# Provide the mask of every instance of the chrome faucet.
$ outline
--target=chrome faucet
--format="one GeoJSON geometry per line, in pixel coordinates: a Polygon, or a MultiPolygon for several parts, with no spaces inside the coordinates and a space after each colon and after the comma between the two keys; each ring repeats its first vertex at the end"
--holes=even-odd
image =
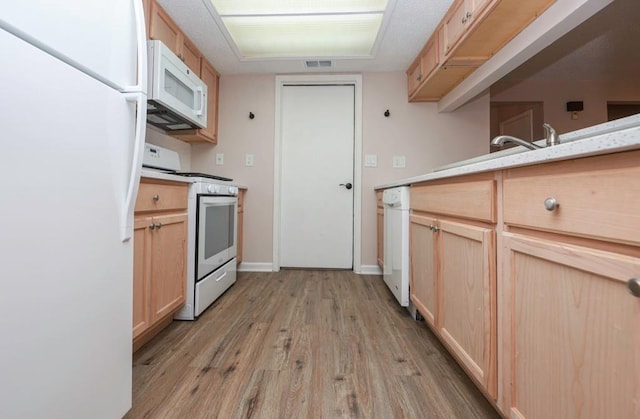
{"type": "MultiPolygon", "coordinates": [[[[491,146],[500,147],[509,142],[517,144],[532,150],[540,149],[544,147],[531,142],[507,135],[501,135],[494,138],[491,142],[491,146]]],[[[554,128],[553,128],[548,124],[544,122],[543,126],[545,133],[546,143],[546,147],[554,146],[560,143],[559,137],[554,128]]]]}
{"type": "Polygon", "coordinates": [[[560,144],[560,142],[559,137],[554,128],[552,128],[549,124],[545,123],[543,123],[543,127],[545,134],[546,142],[546,147],[553,146],[560,144]]]}

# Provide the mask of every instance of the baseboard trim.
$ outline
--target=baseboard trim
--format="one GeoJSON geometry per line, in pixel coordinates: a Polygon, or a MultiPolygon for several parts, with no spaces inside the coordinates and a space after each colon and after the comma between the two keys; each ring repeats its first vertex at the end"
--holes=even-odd
{"type": "Polygon", "coordinates": [[[361,265],[361,267],[360,272],[356,272],[356,273],[364,275],[382,275],[382,271],[378,265],[361,265]]]}
{"type": "Polygon", "coordinates": [[[237,269],[240,272],[273,272],[273,263],[263,263],[245,262],[241,262],[237,269]]]}

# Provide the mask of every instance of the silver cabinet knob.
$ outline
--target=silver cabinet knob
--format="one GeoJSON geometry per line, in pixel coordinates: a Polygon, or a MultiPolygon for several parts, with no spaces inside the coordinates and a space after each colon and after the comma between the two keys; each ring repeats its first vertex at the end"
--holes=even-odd
{"type": "Polygon", "coordinates": [[[431,231],[436,232],[438,232],[440,230],[439,227],[430,224],[429,226],[428,224],[428,227],[431,231]]]}
{"type": "Polygon", "coordinates": [[[159,229],[162,227],[162,223],[158,223],[157,225],[156,223],[156,228],[159,229]]]}
{"type": "Polygon", "coordinates": [[[155,224],[151,224],[150,226],[149,224],[149,229],[152,230],[154,230],[156,226],[155,224]]]}
{"type": "Polygon", "coordinates": [[[560,204],[558,202],[555,198],[551,197],[549,197],[545,199],[544,204],[546,210],[549,211],[553,211],[558,208],[560,204]]]}
{"type": "Polygon", "coordinates": [[[627,281],[627,287],[629,292],[634,296],[638,298],[640,298],[640,278],[632,278],[627,281]]]}
{"type": "Polygon", "coordinates": [[[160,196],[158,194],[154,194],[156,195],[153,195],[152,199],[157,202],[158,200],[159,202],[160,196]]]}

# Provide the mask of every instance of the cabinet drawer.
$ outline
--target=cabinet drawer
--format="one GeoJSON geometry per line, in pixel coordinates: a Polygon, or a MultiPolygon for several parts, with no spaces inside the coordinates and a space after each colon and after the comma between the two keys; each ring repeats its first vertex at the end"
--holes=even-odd
{"type": "Polygon", "coordinates": [[[514,169],[509,172],[504,182],[504,221],[508,224],[607,240],[625,243],[640,243],[640,181],[640,168],[637,163],[640,154],[636,152],[609,156],[591,158],[540,166],[533,168],[514,169]],[[545,209],[545,201],[549,198],[553,198],[559,203],[555,209],[549,210],[545,209]],[[569,166],[568,170],[563,170],[563,164],[569,166]]]}
{"type": "Polygon", "coordinates": [[[143,181],[140,185],[135,206],[135,212],[156,211],[183,209],[187,208],[187,196],[188,186],[184,184],[152,183],[143,181]]]}
{"type": "Polygon", "coordinates": [[[415,186],[411,186],[410,193],[411,210],[414,210],[491,222],[496,222],[496,192],[495,181],[491,179],[459,183],[415,186]]]}

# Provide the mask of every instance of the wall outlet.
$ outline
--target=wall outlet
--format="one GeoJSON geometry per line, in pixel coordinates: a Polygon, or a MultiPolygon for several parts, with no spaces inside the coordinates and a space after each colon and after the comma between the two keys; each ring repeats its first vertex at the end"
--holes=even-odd
{"type": "Polygon", "coordinates": [[[393,159],[392,164],[393,168],[405,168],[406,166],[406,156],[402,155],[398,156],[393,156],[393,159]]]}
{"type": "Polygon", "coordinates": [[[367,167],[377,167],[377,155],[373,154],[369,154],[365,155],[365,161],[364,166],[367,167]]]}
{"type": "Polygon", "coordinates": [[[254,155],[252,154],[246,154],[245,157],[245,165],[248,166],[254,166],[254,155]]]}
{"type": "Polygon", "coordinates": [[[224,154],[222,153],[217,153],[215,157],[215,164],[218,165],[224,165],[224,154]]]}

